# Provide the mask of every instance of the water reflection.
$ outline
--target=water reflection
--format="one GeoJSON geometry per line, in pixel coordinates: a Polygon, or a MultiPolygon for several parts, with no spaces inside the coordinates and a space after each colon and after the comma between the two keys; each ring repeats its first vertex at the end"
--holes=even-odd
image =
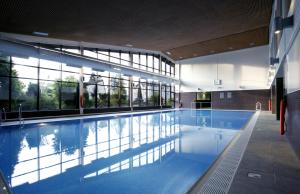
{"type": "Polygon", "coordinates": [[[10,127],[2,128],[0,135],[0,156],[1,162],[0,167],[6,177],[9,184],[13,189],[13,193],[63,193],[67,192],[84,193],[88,190],[101,189],[102,193],[118,192],[115,187],[122,187],[130,193],[135,193],[134,189],[130,187],[131,181],[148,191],[167,192],[182,190],[186,191],[202,174],[216,157],[226,146],[236,133],[238,129],[242,127],[252,114],[240,113],[229,117],[220,113],[184,111],[174,111],[162,113],[113,117],[108,118],[76,120],[60,122],[54,122],[36,125],[27,125],[22,129],[10,127]],[[176,175],[177,179],[171,180],[162,178],[176,175]],[[153,187],[149,187],[148,181],[152,181],[153,187]],[[242,115],[244,120],[236,119],[242,115]],[[98,184],[93,184],[94,180],[98,180],[98,184]],[[152,180],[153,175],[158,181],[152,180]],[[155,172],[161,176],[154,175],[155,172]],[[80,188],[85,190],[79,192],[80,188]]]}

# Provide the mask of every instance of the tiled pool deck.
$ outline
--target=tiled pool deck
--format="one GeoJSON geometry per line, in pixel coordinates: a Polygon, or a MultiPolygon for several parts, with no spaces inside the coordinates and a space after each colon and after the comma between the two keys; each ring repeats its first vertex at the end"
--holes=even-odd
{"type": "Polygon", "coordinates": [[[268,194],[274,193],[279,194],[288,193],[295,194],[300,193],[300,162],[292,148],[286,136],[281,136],[279,132],[279,123],[274,116],[269,112],[261,112],[256,124],[249,142],[232,183],[229,194],[268,194]],[[254,173],[255,177],[253,178],[248,177],[248,173],[254,173]]]}

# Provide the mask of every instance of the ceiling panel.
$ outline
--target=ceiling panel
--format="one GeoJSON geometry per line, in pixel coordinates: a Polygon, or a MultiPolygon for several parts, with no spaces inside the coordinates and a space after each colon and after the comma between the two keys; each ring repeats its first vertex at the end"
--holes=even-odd
{"type": "MultiPolygon", "coordinates": [[[[225,42],[226,36],[232,48],[248,48],[247,44],[241,44],[241,37],[243,33],[259,33],[252,36],[245,35],[244,38],[258,37],[257,44],[262,43],[267,43],[268,39],[265,35],[261,36],[259,29],[268,27],[271,13],[272,4],[272,0],[171,0],[132,0],[128,1],[120,0],[92,0],[88,1],[76,0],[0,0],[0,31],[31,35],[35,31],[44,32],[48,33],[50,38],[57,38],[69,40],[89,42],[122,46],[129,44],[133,45],[134,47],[165,52],[170,51],[174,52],[173,58],[176,59],[180,56],[192,56],[199,53],[200,55],[202,49],[220,51],[227,50],[224,48],[206,48],[210,45],[214,47],[216,41],[221,41],[225,42]],[[236,39],[231,36],[238,36],[236,39]]],[[[244,42],[251,42],[250,38],[244,42]]],[[[221,44],[227,46],[227,44],[221,44]]]]}

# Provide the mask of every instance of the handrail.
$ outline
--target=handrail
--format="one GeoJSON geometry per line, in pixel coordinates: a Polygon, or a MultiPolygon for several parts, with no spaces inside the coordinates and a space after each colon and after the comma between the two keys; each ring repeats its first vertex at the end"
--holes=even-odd
{"type": "Polygon", "coordinates": [[[2,111],[4,115],[4,121],[8,120],[7,119],[7,116],[5,108],[2,108],[2,111]]]}
{"type": "Polygon", "coordinates": [[[0,110],[0,127],[2,124],[2,110],[0,110]]]}
{"type": "Polygon", "coordinates": [[[18,116],[19,122],[21,125],[23,123],[24,125],[24,119],[22,117],[22,104],[19,104],[19,112],[18,116]]]}

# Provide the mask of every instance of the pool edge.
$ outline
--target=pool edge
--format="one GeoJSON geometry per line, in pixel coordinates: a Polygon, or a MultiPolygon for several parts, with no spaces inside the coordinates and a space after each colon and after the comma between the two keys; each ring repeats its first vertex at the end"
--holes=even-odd
{"type": "Polygon", "coordinates": [[[187,193],[191,194],[214,193],[227,193],[230,187],[244,153],[247,146],[253,130],[259,116],[260,111],[256,111],[251,117],[247,123],[245,124],[240,133],[236,135],[226,147],[221,154],[212,164],[198,180],[193,185],[188,191],[187,193]],[[222,172],[222,168],[224,168],[224,164],[221,163],[228,162],[225,160],[228,160],[235,164],[230,168],[230,176],[227,172],[222,172]],[[246,141],[238,142],[242,138],[246,139],[246,141]],[[235,149],[239,149],[237,153],[233,153],[235,149]],[[219,179],[223,175],[225,179],[219,179]],[[238,143],[242,144],[244,145],[238,145],[238,143]]]}

